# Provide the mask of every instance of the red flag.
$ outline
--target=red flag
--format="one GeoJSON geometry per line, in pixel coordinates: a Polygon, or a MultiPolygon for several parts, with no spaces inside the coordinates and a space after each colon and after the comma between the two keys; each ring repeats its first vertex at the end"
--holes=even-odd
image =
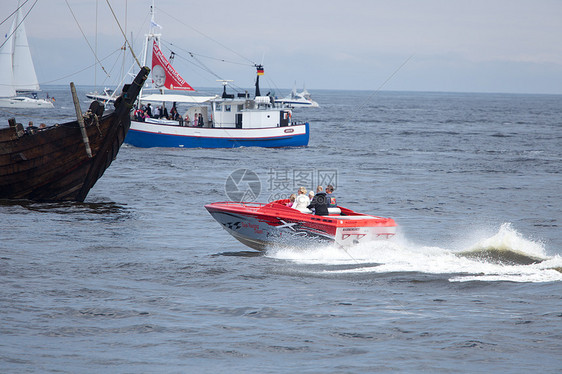
{"type": "Polygon", "coordinates": [[[152,81],[157,88],[164,87],[173,90],[178,90],[195,91],[179,74],[171,65],[168,60],[167,60],[158,46],[155,40],[153,42],[152,69],[152,81]]]}

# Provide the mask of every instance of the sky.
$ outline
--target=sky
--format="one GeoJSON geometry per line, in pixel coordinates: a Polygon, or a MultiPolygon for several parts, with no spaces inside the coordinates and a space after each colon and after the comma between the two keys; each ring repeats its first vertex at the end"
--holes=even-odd
{"type": "MultiPolygon", "coordinates": [[[[162,28],[163,52],[168,57],[171,49],[176,55],[172,65],[194,87],[220,87],[216,79],[230,79],[239,87],[252,87],[255,77],[254,64],[263,64],[265,71],[261,88],[285,89],[306,87],[310,92],[316,89],[528,93],[562,94],[562,0],[338,0],[278,1],[222,0],[204,1],[182,0],[155,0],[155,20],[162,28]],[[213,73],[203,70],[201,64],[213,73]]],[[[26,20],[26,29],[40,84],[68,84],[110,86],[117,83],[132,64],[130,56],[124,61],[119,51],[124,39],[106,0],[28,0],[23,8],[24,14],[33,6],[26,20]],[[94,50],[108,75],[95,64],[94,50]],[[76,22],[66,3],[75,14],[76,22]]],[[[108,0],[138,55],[142,55],[142,43],[149,26],[149,11],[152,0],[108,0]]],[[[0,13],[1,22],[17,7],[17,0],[4,0],[0,13]]],[[[0,26],[1,35],[8,33],[11,23],[11,18],[0,26]]]]}

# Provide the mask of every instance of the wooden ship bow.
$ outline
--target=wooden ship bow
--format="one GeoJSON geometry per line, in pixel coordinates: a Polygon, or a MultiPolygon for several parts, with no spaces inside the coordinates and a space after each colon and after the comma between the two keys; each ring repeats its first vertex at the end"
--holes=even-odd
{"type": "Polygon", "coordinates": [[[77,120],[44,128],[24,130],[23,126],[13,119],[9,120],[10,127],[0,129],[0,199],[27,199],[37,201],[83,201],[90,190],[116,157],[130,127],[130,112],[150,71],[149,67],[143,67],[131,84],[124,86],[120,97],[116,100],[114,111],[104,115],[104,106],[94,100],[86,113],[82,114],[74,86],[71,82],[71,88],[75,105],[77,120]]]}

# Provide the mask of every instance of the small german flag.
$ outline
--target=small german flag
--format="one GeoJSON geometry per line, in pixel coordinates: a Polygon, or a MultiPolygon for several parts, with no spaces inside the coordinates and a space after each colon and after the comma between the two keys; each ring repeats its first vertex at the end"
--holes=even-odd
{"type": "Polygon", "coordinates": [[[259,76],[264,75],[264,70],[262,65],[258,65],[257,67],[256,65],[257,71],[257,75],[259,76]]]}

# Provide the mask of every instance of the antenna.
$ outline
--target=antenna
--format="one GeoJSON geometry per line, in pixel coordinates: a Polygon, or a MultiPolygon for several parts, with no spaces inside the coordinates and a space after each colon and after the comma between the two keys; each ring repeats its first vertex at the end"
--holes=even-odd
{"type": "Polygon", "coordinates": [[[223,92],[222,96],[223,98],[227,98],[228,96],[226,92],[226,86],[230,83],[228,82],[233,82],[233,80],[222,80],[218,79],[215,81],[220,82],[221,82],[223,86],[223,92]]]}
{"type": "Polygon", "coordinates": [[[215,81],[220,82],[222,82],[223,85],[227,85],[230,82],[234,82],[234,80],[224,80],[218,79],[215,81]]]}

